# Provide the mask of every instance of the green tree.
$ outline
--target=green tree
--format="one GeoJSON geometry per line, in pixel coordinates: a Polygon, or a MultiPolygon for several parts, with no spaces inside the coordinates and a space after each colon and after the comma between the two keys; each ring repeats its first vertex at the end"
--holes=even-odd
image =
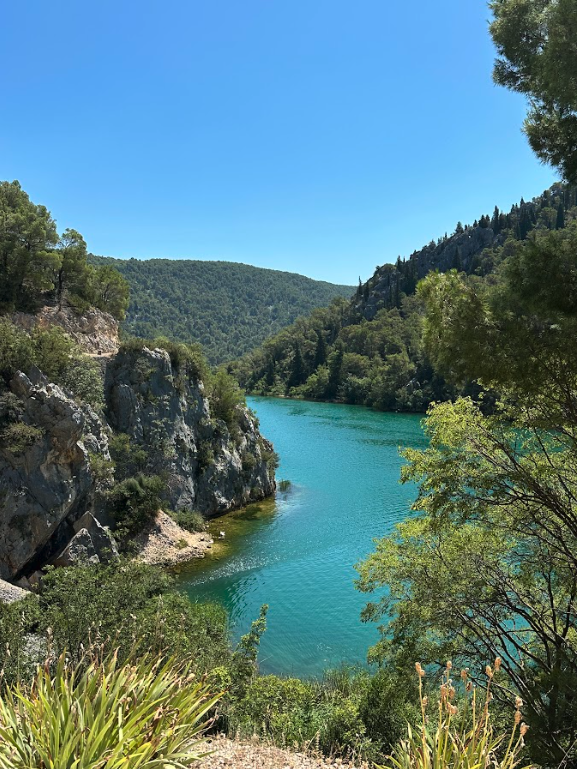
{"type": "Polygon", "coordinates": [[[577,226],[563,230],[538,232],[525,242],[504,248],[508,254],[491,284],[453,273],[430,275],[419,288],[426,305],[425,339],[430,356],[438,370],[456,382],[475,380],[486,388],[499,391],[501,396],[491,415],[483,414],[484,404],[465,399],[432,407],[426,422],[431,446],[425,451],[407,451],[403,479],[421,484],[414,510],[420,514],[400,526],[395,535],[382,541],[360,569],[360,588],[369,592],[386,584],[389,592],[365,611],[365,619],[391,619],[374,655],[406,665],[408,652],[436,663],[448,657],[478,666],[497,655],[503,658],[502,674],[494,694],[503,701],[517,693],[526,700],[533,756],[548,766],[574,760],[574,742],[577,736],[577,613],[577,363],[572,349],[577,326],[577,226]]]}
{"type": "Polygon", "coordinates": [[[72,229],[67,229],[61,236],[58,243],[59,263],[55,275],[55,288],[58,303],[61,307],[65,291],[69,294],[76,291],[80,296],[85,292],[89,272],[87,261],[86,243],[80,234],[72,229]]]}
{"type": "Polygon", "coordinates": [[[294,346],[294,351],[290,377],[289,378],[287,384],[288,388],[298,387],[306,379],[304,362],[302,356],[300,345],[297,341],[294,346]]]}
{"type": "Polygon", "coordinates": [[[33,204],[18,182],[0,182],[0,308],[13,309],[34,310],[40,293],[53,288],[53,275],[60,262],[60,257],[54,249],[57,241],[56,226],[48,210],[43,206],[33,204]]]}
{"type": "Polygon", "coordinates": [[[97,308],[110,313],[119,319],[124,319],[129,300],[129,285],[125,278],[115,269],[109,265],[105,265],[94,269],[91,274],[90,297],[97,308]]]}
{"type": "Polygon", "coordinates": [[[531,105],[523,128],[531,146],[540,159],[557,167],[568,180],[577,181],[577,7],[574,0],[494,0],[489,4],[495,17],[490,29],[499,55],[494,67],[494,79],[499,84],[526,95],[531,105]]]}

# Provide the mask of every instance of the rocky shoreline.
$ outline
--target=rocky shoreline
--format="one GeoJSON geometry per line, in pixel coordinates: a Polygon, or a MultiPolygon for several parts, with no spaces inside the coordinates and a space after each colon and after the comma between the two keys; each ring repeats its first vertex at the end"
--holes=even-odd
{"type": "Polygon", "coordinates": [[[134,539],[134,544],[139,551],[135,559],[146,564],[167,567],[179,565],[205,556],[206,551],[212,547],[213,540],[207,532],[192,533],[182,528],[166,513],[160,510],[154,522],[148,530],[141,533],[134,539]]]}

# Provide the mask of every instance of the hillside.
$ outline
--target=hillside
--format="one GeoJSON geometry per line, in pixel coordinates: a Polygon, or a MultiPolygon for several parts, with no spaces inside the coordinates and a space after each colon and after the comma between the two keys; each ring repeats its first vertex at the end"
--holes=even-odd
{"type": "Polygon", "coordinates": [[[148,260],[123,260],[104,257],[90,256],[91,264],[114,266],[130,283],[130,304],[122,327],[128,334],[145,338],[164,336],[183,342],[200,342],[210,362],[216,364],[238,358],[256,347],[301,316],[327,304],[335,297],[350,297],[355,288],[317,281],[295,274],[228,262],[156,259],[148,260]]]}
{"type": "Polygon", "coordinates": [[[512,243],[525,240],[532,232],[562,229],[577,218],[577,187],[557,184],[531,201],[520,200],[507,214],[495,208],[492,216],[484,215],[470,226],[458,223],[454,233],[442,237],[394,264],[385,264],[363,285],[359,286],[351,300],[336,299],[329,307],[316,310],[269,340],[261,347],[229,367],[246,390],[254,394],[280,395],[367,405],[383,410],[425,411],[430,401],[451,398],[457,393],[433,368],[427,358],[422,341],[422,305],[416,293],[417,282],[432,271],[446,272],[452,269],[483,278],[493,272],[509,251],[512,243]]]}

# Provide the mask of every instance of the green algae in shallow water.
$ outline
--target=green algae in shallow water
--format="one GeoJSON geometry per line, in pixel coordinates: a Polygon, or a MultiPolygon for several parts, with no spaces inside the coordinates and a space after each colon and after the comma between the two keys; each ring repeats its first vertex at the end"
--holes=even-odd
{"type": "Polygon", "coordinates": [[[208,531],[214,542],[203,559],[197,559],[175,567],[180,583],[184,583],[195,574],[207,575],[210,571],[212,566],[217,566],[221,560],[229,558],[242,551],[245,537],[254,535],[259,524],[264,526],[276,512],[277,502],[275,498],[270,498],[210,520],[208,524],[208,531]],[[225,534],[224,538],[219,537],[221,532],[225,534]]]}
{"type": "Polygon", "coordinates": [[[258,414],[263,434],[273,442],[282,462],[276,477],[291,479],[291,489],[265,502],[211,521],[211,530],[216,539],[211,554],[180,572],[179,585],[194,601],[217,600],[228,610],[236,637],[247,631],[263,603],[269,604],[268,628],[261,642],[261,670],[299,676],[320,676],[325,668],[342,662],[363,663],[368,647],[378,639],[377,628],[360,622],[360,612],[368,598],[354,589],[354,564],[374,548],[373,539],[392,531],[395,523],[406,517],[417,490],[412,486],[398,484],[402,460],[398,453],[398,446],[426,447],[418,415],[380,413],[361,407],[266,398],[249,398],[249,404],[258,414]],[[225,531],[224,542],[217,539],[220,530],[225,531]]]}

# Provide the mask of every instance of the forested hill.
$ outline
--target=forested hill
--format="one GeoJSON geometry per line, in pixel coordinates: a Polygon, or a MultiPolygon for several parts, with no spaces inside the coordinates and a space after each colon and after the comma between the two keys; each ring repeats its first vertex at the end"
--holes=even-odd
{"type": "Polygon", "coordinates": [[[485,279],[507,256],[518,242],[523,241],[533,232],[563,229],[577,218],[577,187],[557,184],[530,202],[522,200],[505,213],[496,208],[470,225],[457,224],[455,231],[431,242],[408,258],[380,267],[366,283],[359,285],[351,301],[336,300],[329,307],[318,310],[303,318],[230,367],[244,387],[251,393],[291,396],[369,405],[379,409],[424,411],[432,400],[443,400],[456,394],[435,372],[426,357],[422,342],[422,307],[416,292],[417,283],[431,271],[447,272],[452,269],[485,279]]]}
{"type": "Polygon", "coordinates": [[[294,322],[296,318],[328,304],[334,297],[351,297],[355,288],[313,280],[297,274],[255,267],[243,264],[219,261],[173,260],[163,259],[141,260],[134,259],[124,260],[91,255],[92,265],[113,265],[130,283],[130,301],[123,327],[128,334],[145,338],[164,336],[183,342],[200,342],[211,363],[219,363],[237,358],[262,344],[264,340],[294,322]]]}

